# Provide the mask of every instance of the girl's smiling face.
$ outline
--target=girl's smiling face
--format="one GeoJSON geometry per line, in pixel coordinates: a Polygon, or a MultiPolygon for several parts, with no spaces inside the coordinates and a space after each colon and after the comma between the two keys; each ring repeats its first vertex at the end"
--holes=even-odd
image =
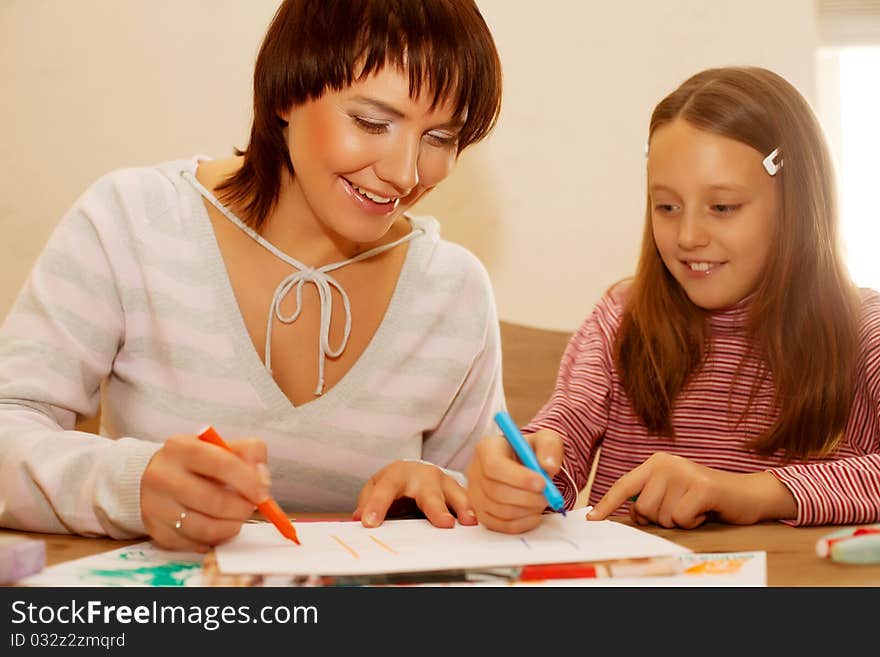
{"type": "Polygon", "coordinates": [[[702,130],[679,118],[656,129],[651,137],[647,168],[648,188],[653,236],[663,262],[694,304],[708,310],[720,309],[734,305],[756,289],[768,258],[780,210],[777,180],[768,174],[761,162],[766,155],[741,142],[702,130]]]}

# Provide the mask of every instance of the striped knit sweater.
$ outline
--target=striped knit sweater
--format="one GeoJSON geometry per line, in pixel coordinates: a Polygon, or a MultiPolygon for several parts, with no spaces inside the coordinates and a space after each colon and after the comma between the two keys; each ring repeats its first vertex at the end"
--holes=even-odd
{"type": "Polygon", "coordinates": [[[294,408],[266,370],[245,328],[201,196],[180,174],[195,171],[197,158],[152,167],[115,171],[96,182],[62,219],[36,263],[0,333],[0,527],[124,537],[144,534],[139,505],[141,476],[150,458],[170,434],[192,433],[211,422],[227,440],[256,435],[267,442],[273,495],[286,508],[299,511],[353,511],[362,484],[381,467],[397,459],[422,459],[459,471],[467,464],[475,441],[490,432],[494,413],[504,407],[498,323],[489,278],[479,261],[465,249],[440,239],[435,219],[411,217],[425,233],[409,242],[405,262],[384,319],[366,350],[343,379],[316,400],[294,408]],[[101,401],[103,437],[73,430],[77,418],[94,414],[101,401]]]}
{"type": "MultiPolygon", "coordinates": [[[[613,363],[613,342],[621,319],[624,290],[619,286],[604,296],[570,341],[562,359],[554,394],[523,431],[529,434],[546,427],[564,436],[564,466],[575,480],[576,490],[562,474],[555,478],[570,508],[587,479],[594,449],[601,443],[602,449],[589,503],[595,504],[619,478],[658,451],[672,453],[712,468],[743,473],[768,470],[787,486],[797,501],[798,515],[790,524],[803,525],[868,523],[880,521],[880,307],[880,292],[862,289],[863,318],[860,334],[860,356],[857,390],[845,436],[837,451],[827,458],[784,464],[781,452],[765,458],[748,451],[743,445],[763,432],[775,421],[772,381],[766,382],[748,407],[749,396],[757,369],[755,361],[745,360],[739,379],[734,376],[748,350],[742,329],[748,309],[744,303],[709,316],[713,343],[707,360],[676,401],[672,417],[676,440],[650,435],[634,413],[613,363]]],[[[627,503],[617,513],[628,513],[627,503]]]]}

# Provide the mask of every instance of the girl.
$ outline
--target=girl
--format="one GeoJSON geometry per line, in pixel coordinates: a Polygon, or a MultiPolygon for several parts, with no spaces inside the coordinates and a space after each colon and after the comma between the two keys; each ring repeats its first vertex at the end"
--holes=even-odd
{"type": "Polygon", "coordinates": [[[286,0],[272,21],[255,65],[253,125],[248,149],[225,161],[200,157],[111,173],[94,184],[64,217],[34,268],[0,334],[0,525],[20,529],[129,537],[146,534],[166,548],[201,550],[233,536],[270,491],[281,504],[296,510],[351,511],[367,525],[380,524],[396,498],[412,498],[434,525],[476,521],[457,473],[503,403],[497,316],[486,271],[470,253],[440,239],[436,220],[406,214],[409,208],[450,174],[461,151],[490,133],[500,109],[501,69],[493,40],[473,0],[364,0],[329,3],[324,0],[286,0]],[[209,422],[234,445],[234,455],[197,440],[196,431],[209,422]],[[95,415],[100,400],[102,437],[74,430],[76,419],[95,415]]]}
{"type": "MultiPolygon", "coordinates": [[[[611,288],[570,341],[561,363],[554,395],[524,430],[571,507],[588,478],[591,461],[601,443],[589,518],[599,520],[626,509],[637,523],[693,528],[710,518],[739,525],[777,519],[796,525],[877,522],[880,518],[880,295],[872,290],[856,290],[848,278],[838,247],[833,168],[820,129],[805,99],[780,76],[760,68],[724,68],[704,71],[690,78],[657,105],[651,118],[647,164],[647,208],[643,244],[635,278],[611,288]]],[[[521,532],[536,526],[546,505],[541,478],[518,463],[501,437],[482,440],[468,469],[469,493],[481,524],[503,532],[521,532]]]]}

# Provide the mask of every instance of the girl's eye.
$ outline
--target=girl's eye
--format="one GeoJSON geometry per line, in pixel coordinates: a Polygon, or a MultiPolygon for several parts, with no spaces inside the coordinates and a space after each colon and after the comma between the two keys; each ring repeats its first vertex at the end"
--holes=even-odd
{"type": "Polygon", "coordinates": [[[666,214],[675,211],[676,206],[672,204],[661,204],[663,203],[654,205],[655,212],[657,212],[666,214]]]}
{"type": "Polygon", "coordinates": [[[714,204],[709,207],[713,210],[712,211],[718,214],[730,214],[738,210],[741,206],[741,204],[714,204]]]}
{"type": "Polygon", "coordinates": [[[353,119],[357,126],[363,130],[371,134],[380,134],[386,131],[388,127],[388,124],[384,122],[379,122],[363,118],[363,117],[354,116],[353,119]]]}

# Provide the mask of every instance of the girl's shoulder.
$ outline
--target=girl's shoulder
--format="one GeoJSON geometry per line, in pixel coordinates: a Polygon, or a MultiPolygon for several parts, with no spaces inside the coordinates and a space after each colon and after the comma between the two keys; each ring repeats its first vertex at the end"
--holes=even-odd
{"type": "Polygon", "coordinates": [[[631,288],[632,283],[632,279],[628,278],[619,281],[610,286],[605,292],[597,304],[595,312],[601,313],[614,323],[615,325],[619,323],[624,312],[631,288]]]}
{"type": "Polygon", "coordinates": [[[612,285],[607,289],[596,303],[592,311],[586,317],[577,333],[583,335],[601,333],[606,341],[613,341],[621,322],[631,286],[631,279],[624,279],[612,285]]]}
{"type": "Polygon", "coordinates": [[[860,309],[861,313],[860,322],[860,330],[862,341],[869,341],[875,345],[880,345],[880,291],[870,288],[859,288],[858,292],[860,300],[860,309]]]}
{"type": "Polygon", "coordinates": [[[858,289],[858,294],[864,309],[880,309],[880,291],[873,288],[862,287],[858,289]]]}

